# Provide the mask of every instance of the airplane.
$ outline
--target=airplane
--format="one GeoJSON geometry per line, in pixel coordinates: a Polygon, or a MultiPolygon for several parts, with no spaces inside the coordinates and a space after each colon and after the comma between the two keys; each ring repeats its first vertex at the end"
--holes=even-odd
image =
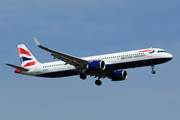
{"type": "Polygon", "coordinates": [[[111,79],[113,81],[119,81],[126,80],[127,78],[127,71],[123,69],[140,67],[149,66],[151,66],[152,72],[153,75],[157,72],[153,69],[155,65],[164,63],[170,61],[173,57],[169,52],[168,54],[165,50],[158,48],[153,48],[130,51],[108,54],[93,56],[80,58],[60,52],[54,50],[49,48],[45,47],[39,43],[39,41],[34,37],[35,42],[38,47],[48,52],[50,52],[54,59],[59,59],[60,61],[51,62],[47,63],[41,63],[36,60],[36,59],[27,48],[24,44],[22,44],[18,45],[19,56],[21,61],[21,67],[15,65],[9,64],[5,64],[16,69],[14,72],[17,73],[25,75],[35,76],[42,77],[54,78],[59,77],[64,77],[68,76],[79,75],[80,78],[84,80],[89,76],[93,76],[94,78],[98,78],[95,82],[96,85],[100,86],[102,83],[100,79],[107,78],[111,79]]]}

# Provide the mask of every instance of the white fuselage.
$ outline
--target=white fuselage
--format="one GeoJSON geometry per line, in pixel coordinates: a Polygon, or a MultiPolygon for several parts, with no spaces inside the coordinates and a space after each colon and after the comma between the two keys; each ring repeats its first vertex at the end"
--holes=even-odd
{"type": "MultiPolygon", "coordinates": [[[[144,66],[154,65],[163,63],[168,61],[172,59],[172,55],[168,53],[161,49],[156,48],[153,48],[149,49],[144,49],[132,51],[115,53],[111,54],[100,55],[88,57],[80,58],[89,61],[94,61],[101,60],[105,62],[106,66],[105,70],[101,72],[103,72],[106,71],[123,69],[139,67],[144,66]]],[[[36,76],[47,77],[60,77],[67,76],[76,75],[80,74],[78,70],[73,66],[68,64],[64,64],[66,63],[62,61],[55,61],[57,62],[42,63],[44,64],[38,63],[37,65],[28,67],[30,71],[26,72],[22,72],[21,74],[36,76]]],[[[87,70],[87,75],[89,74],[87,70]]]]}

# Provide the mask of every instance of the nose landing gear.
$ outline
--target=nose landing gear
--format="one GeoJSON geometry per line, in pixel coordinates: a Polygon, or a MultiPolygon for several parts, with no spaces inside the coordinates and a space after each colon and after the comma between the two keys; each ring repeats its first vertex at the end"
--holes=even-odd
{"type": "Polygon", "coordinates": [[[151,65],[152,70],[151,73],[154,74],[157,72],[154,70],[154,65],[151,65]]]}

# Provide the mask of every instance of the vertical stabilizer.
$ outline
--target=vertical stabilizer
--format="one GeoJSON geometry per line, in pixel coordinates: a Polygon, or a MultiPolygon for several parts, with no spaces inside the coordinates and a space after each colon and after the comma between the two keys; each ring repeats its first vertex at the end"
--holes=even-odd
{"type": "Polygon", "coordinates": [[[20,57],[21,65],[24,69],[25,68],[28,67],[33,66],[39,63],[36,59],[27,48],[24,44],[20,44],[22,45],[18,45],[19,57],[20,57]]]}

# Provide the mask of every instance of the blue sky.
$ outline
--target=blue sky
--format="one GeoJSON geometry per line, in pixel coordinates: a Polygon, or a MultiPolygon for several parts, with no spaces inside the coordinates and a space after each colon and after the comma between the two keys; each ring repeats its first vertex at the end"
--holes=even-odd
{"type": "Polygon", "coordinates": [[[132,120],[157,120],[162,119],[167,120],[171,119],[176,120],[180,119],[180,98],[179,94],[180,88],[180,77],[179,70],[180,66],[179,62],[180,58],[179,53],[180,37],[179,33],[180,29],[180,1],[176,0],[155,0],[151,1],[137,0],[138,1],[128,0],[123,1],[115,0],[75,0],[61,1],[53,0],[49,1],[45,0],[33,0],[29,1],[17,0],[0,0],[0,42],[1,64],[0,95],[0,119],[5,120],[13,119],[14,120],[37,120],[41,119],[45,120],[54,119],[54,120],[65,119],[78,120],[76,119],[97,120],[102,119],[107,120],[112,119],[117,120],[121,119],[132,120]],[[6,63],[11,63],[20,66],[20,62],[17,49],[18,44],[25,44],[39,62],[43,62],[55,61],[50,54],[36,47],[33,38],[34,36],[44,45],[54,49],[75,56],[82,57],[145,48],[153,47],[162,48],[170,53],[175,57],[170,62],[160,65],[155,66],[156,74],[152,76],[150,67],[146,67],[133,69],[127,69],[128,75],[128,79],[120,82],[113,82],[108,79],[102,79],[103,84],[100,88],[94,84],[95,79],[89,77],[84,81],[77,76],[52,79],[19,75],[13,73],[14,69],[4,65],[6,63]]]}

